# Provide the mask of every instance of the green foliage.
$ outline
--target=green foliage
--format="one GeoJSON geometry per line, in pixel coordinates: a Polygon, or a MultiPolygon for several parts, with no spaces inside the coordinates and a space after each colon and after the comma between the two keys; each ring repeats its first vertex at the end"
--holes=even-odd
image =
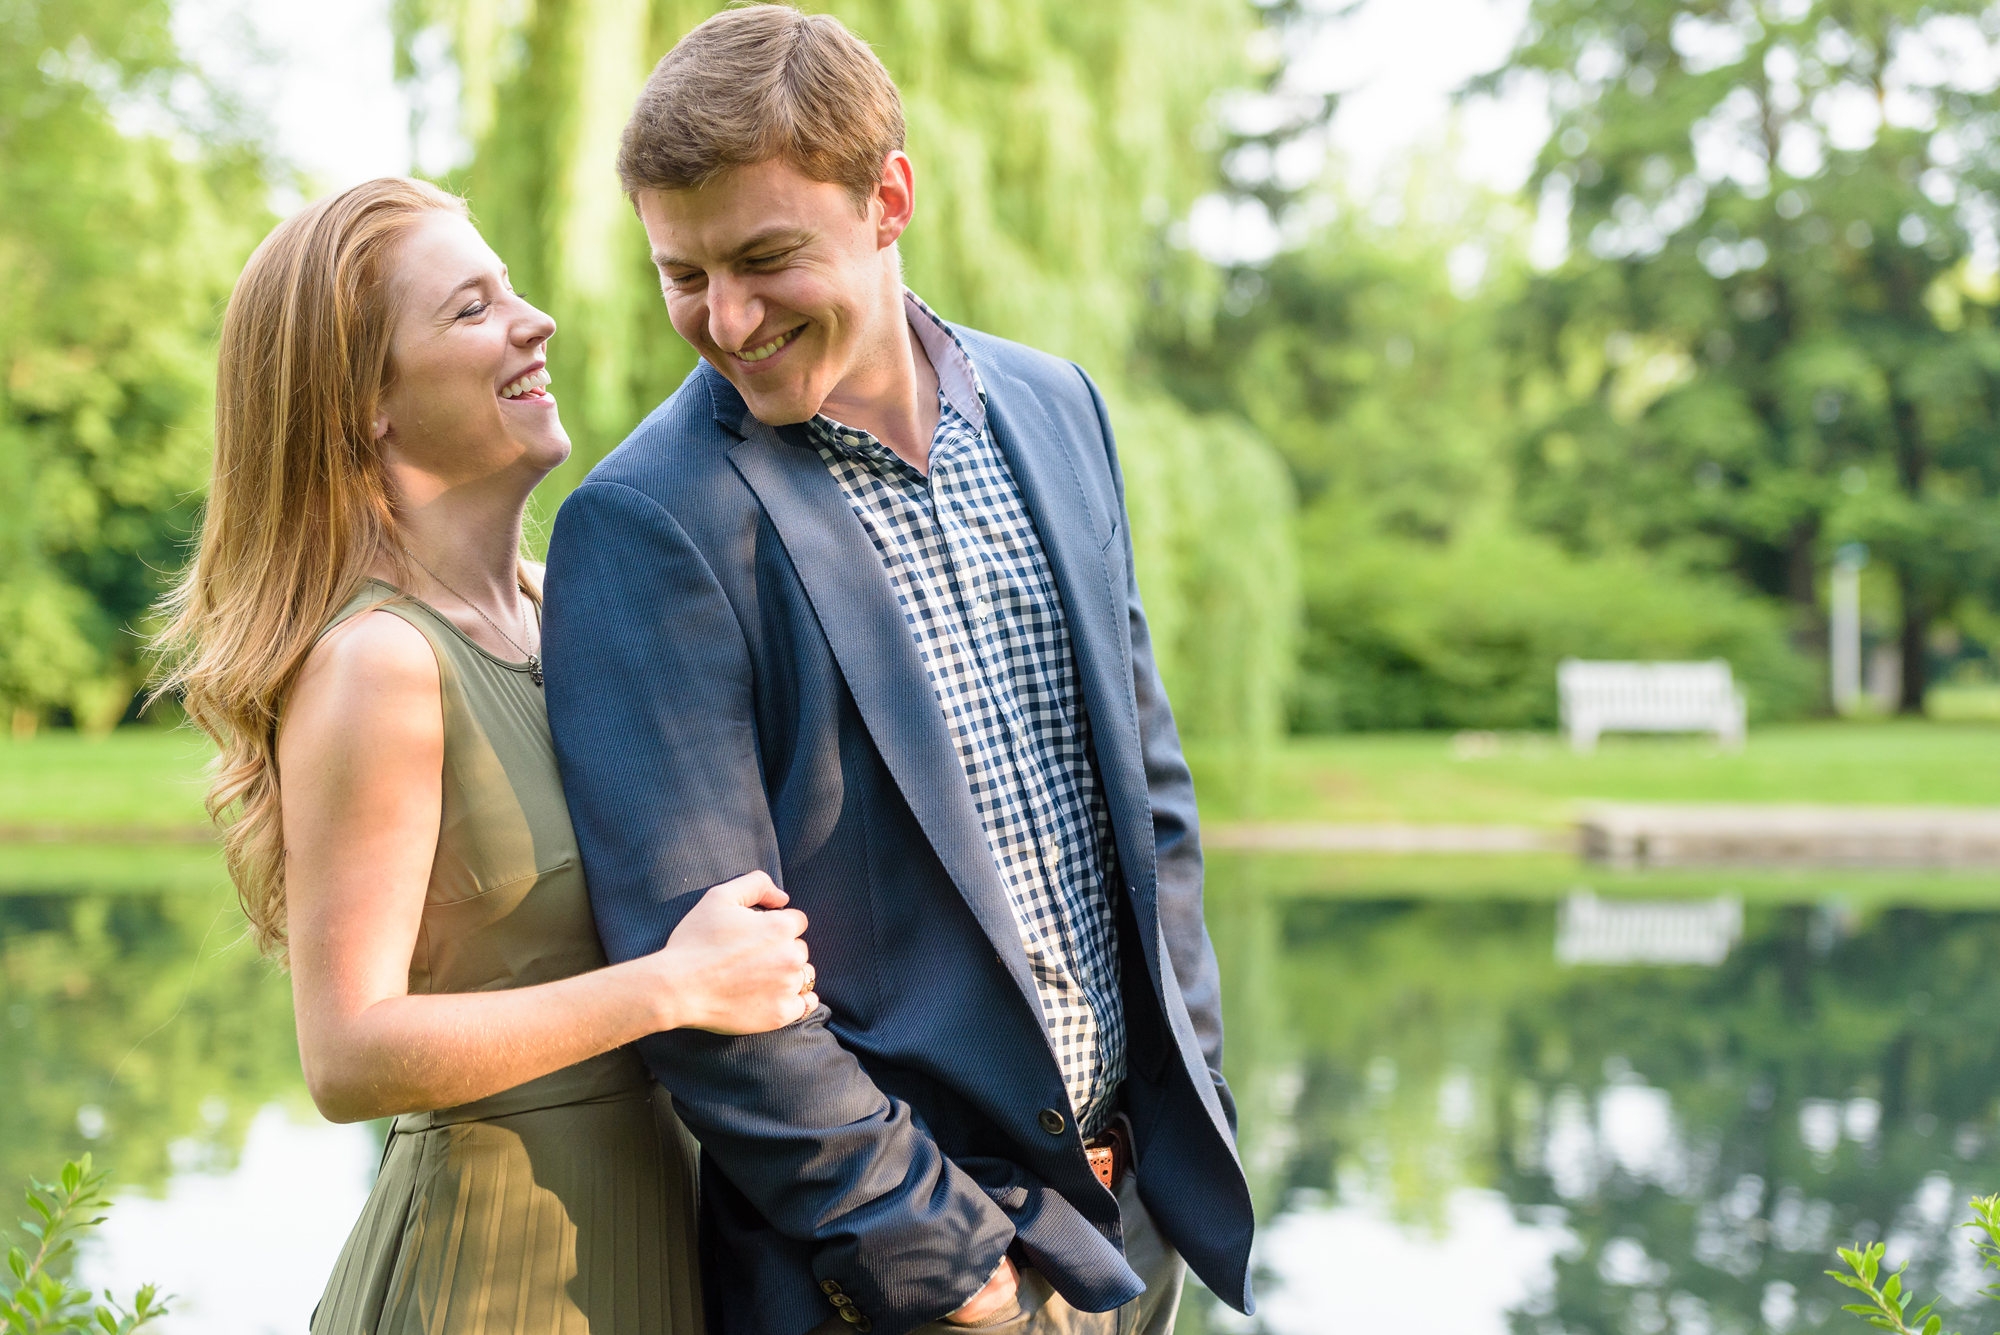
{"type": "Polygon", "coordinates": [[[1884,1244],[1874,1243],[1854,1248],[1840,1248],[1837,1254],[1853,1270],[1851,1275],[1836,1271],[1824,1272],[1840,1283],[1863,1293],[1869,1300],[1864,1304],[1844,1304],[1842,1310],[1863,1316],[1871,1326],[1901,1335],[1940,1335],[1943,1317],[1932,1313],[1932,1305],[1927,1304],[1913,1313],[1908,1310],[1915,1294],[1903,1292],[1903,1271],[1898,1271],[1879,1283],[1880,1264],[1885,1251],[1884,1244]]]}
{"type": "Polygon", "coordinates": [[[1515,408],[1505,330],[1507,299],[1519,289],[1519,212],[1501,200],[1457,186],[1428,164],[1419,164],[1402,195],[1370,202],[1348,199],[1330,185],[1321,201],[1334,216],[1263,268],[1236,273],[1211,331],[1198,338],[1171,331],[1150,350],[1175,393],[1199,409],[1239,413],[1276,446],[1295,476],[1307,514],[1325,513],[1397,537],[1438,540],[1504,504],[1515,408]],[[1449,281],[1454,252],[1485,254],[1487,273],[1479,286],[1461,294],[1449,281]]]}
{"type": "Polygon", "coordinates": [[[1296,721],[1307,728],[1548,718],[1547,691],[1531,706],[1512,687],[1514,672],[1552,660],[1542,630],[1588,655],[1636,640],[1676,657],[1731,641],[1769,709],[1819,704],[1803,661],[1787,661],[1767,619],[1745,613],[1739,589],[1786,607],[1780,627],[1806,655],[1820,652],[1822,574],[1834,547],[1859,539],[1877,554],[1871,605],[1898,619],[1905,709],[1921,708],[1938,627],[1983,645],[2000,595],[2000,291],[1972,268],[1976,219],[1993,216],[2000,95],[1969,72],[2000,37],[2000,18],[1976,0],[1718,6],[1675,0],[1535,0],[1520,49],[1484,86],[1527,74],[1546,87],[1554,128],[1530,187],[1545,208],[1568,211],[1571,258],[1547,275],[1524,264],[1519,205],[1457,187],[1420,162],[1403,197],[1353,201],[1331,184],[1291,216],[1330,218],[1267,267],[1236,274],[1213,340],[1168,337],[1160,355],[1190,404],[1244,414],[1284,453],[1303,492],[1308,638],[1296,721]],[[1431,613],[1400,604],[1442,590],[1443,568],[1477,579],[1477,557],[1445,555],[1464,532],[1525,528],[1635,581],[1633,609],[1585,594],[1553,553],[1502,540],[1520,588],[1478,581],[1504,605],[1464,626],[1469,595],[1431,613]],[[1714,587],[1720,624],[1704,632],[1673,613],[1697,585],[1714,587]],[[1336,563],[1350,562],[1390,585],[1371,589],[1336,563]]]}
{"type": "MultiPolygon", "coordinates": [[[[1210,97],[1238,74],[1248,14],[1231,0],[1116,0],[1088,7],[1048,0],[1012,4],[839,0],[804,7],[834,14],[873,45],[902,90],[919,191],[918,220],[901,244],[910,284],[945,315],[1083,362],[1104,381],[1121,382],[1150,279],[1166,268],[1187,279],[1200,266],[1163,243],[1164,223],[1182,211],[1213,174],[1199,143],[1210,97]]],[[[526,10],[494,0],[399,0],[395,16],[408,73],[420,34],[435,30],[447,37],[462,79],[461,125],[475,151],[456,176],[523,290],[545,302],[566,328],[550,348],[578,456],[550,495],[558,500],[695,362],[666,321],[644,240],[612,172],[619,134],[651,64],[688,30],[724,6],[709,0],[623,0],[613,4],[543,3],[526,10]]]]}
{"type": "MultiPolygon", "coordinates": [[[[1838,1254],[1850,1273],[1830,1270],[1825,1273],[1844,1286],[1864,1294],[1866,1302],[1843,1305],[1843,1310],[1863,1317],[1871,1326],[1900,1335],[1940,1335],[1944,1318],[1932,1313],[1933,1304],[1927,1304],[1913,1312],[1908,1311],[1915,1294],[1905,1291],[1904,1278],[1909,1265],[1880,1279],[1886,1246],[1880,1242],[1838,1249],[1838,1254]]],[[[2000,1269],[2000,1196],[1990,1196],[1971,1200],[1974,1219],[1962,1226],[1982,1236],[1975,1237],[1974,1247],[1984,1269],[2000,1269]]],[[[1982,1297],[2000,1298],[2000,1283],[1982,1288],[1982,1297]]]]}
{"type": "Polygon", "coordinates": [[[2000,20],[1983,0],[1820,0],[1788,6],[1691,6],[1683,0],[1535,0],[1527,37],[1503,75],[1527,71],[1546,79],[1555,126],[1532,185],[1549,201],[1568,201],[1572,256],[1563,268],[1535,282],[1518,309],[1518,345],[1529,362],[1558,377],[1569,396],[1523,433],[1518,459],[1523,515],[1579,552],[1636,541],[1790,601],[1800,631],[1817,637],[1819,576],[1835,546],[1859,538],[1893,568],[1906,709],[1921,709],[1932,624],[2000,593],[2000,362],[1992,289],[1972,280],[1970,219],[1992,214],[2000,95],[1958,71],[2000,36],[2000,20]]]}
{"type": "Polygon", "coordinates": [[[0,515],[0,705],[28,724],[49,711],[64,710],[86,726],[109,727],[125,713],[139,676],[135,628],[180,560],[206,470],[212,336],[219,310],[242,259],[268,223],[266,165],[221,105],[179,59],[169,32],[169,0],[19,0],[0,11],[0,480],[8,504],[0,515]]]}
{"type": "Polygon", "coordinates": [[[105,1220],[99,1212],[111,1206],[104,1188],[108,1172],[93,1172],[90,1154],[66,1163],[54,1184],[31,1180],[25,1199],[34,1217],[22,1221],[21,1228],[32,1241],[33,1253],[17,1245],[8,1249],[6,1277],[0,1277],[0,1330],[19,1335],[131,1335],[168,1313],[154,1286],[140,1287],[129,1306],[119,1304],[107,1290],[101,1303],[60,1277],[65,1262],[74,1254],[76,1239],[105,1220]]]}
{"type": "Polygon", "coordinates": [[[1193,414],[1162,395],[1113,395],[1109,404],[1117,427],[1135,561],[1160,669],[1172,692],[1177,721],[1185,735],[1226,740],[1255,740],[1279,736],[1296,650],[1297,562],[1288,477],[1272,450],[1237,418],[1193,414]]]}
{"type": "MultiPolygon", "coordinates": [[[[1194,294],[1179,304],[1196,310],[1207,273],[1189,253],[1166,244],[1167,225],[1213,177],[1201,141],[1211,97],[1238,75],[1248,13],[1233,0],[1020,1],[839,0],[821,5],[872,43],[903,91],[919,191],[918,219],[901,244],[909,283],[947,317],[1081,361],[1109,392],[1131,490],[1135,546],[1169,685],[1192,733],[1253,738],[1275,735],[1282,721],[1296,611],[1290,486],[1266,444],[1240,426],[1183,411],[1131,367],[1139,323],[1165,318],[1147,305],[1147,292],[1194,294]]],[[[469,193],[482,228],[513,269],[517,286],[558,318],[549,364],[577,452],[538,497],[544,515],[695,363],[667,320],[641,230],[618,191],[613,164],[619,132],[653,60],[720,5],[711,0],[554,0],[523,9],[494,0],[399,0],[396,19],[408,72],[426,30],[444,34],[462,78],[462,122],[475,154],[453,181],[469,193]]]]}
{"type": "Polygon", "coordinates": [[[1786,641],[1782,619],[1773,609],[1717,580],[1697,578],[1639,554],[1615,550],[1583,561],[1540,537],[1497,525],[1464,532],[1441,544],[1352,535],[1323,513],[1305,536],[1307,625],[1296,717],[1305,730],[1394,727],[1548,728],[1556,722],[1555,668],[1564,656],[1617,659],[1727,659],[1760,717],[1795,715],[1813,699],[1814,681],[1786,641]]]}
{"type": "Polygon", "coordinates": [[[1342,201],[1331,221],[1259,272],[1239,274],[1211,342],[1170,341],[1158,352],[1183,397],[1200,406],[1242,413],[1283,453],[1305,499],[1300,524],[1305,633],[1291,719],[1303,731],[1430,727],[1539,728],[1556,720],[1555,667],[1562,657],[1728,658],[1764,718],[1797,713],[1814,700],[1808,665],[1787,647],[1784,621],[1730,581],[1691,575],[1670,555],[1649,556],[1609,540],[1587,561],[1517,522],[1513,454],[1525,406],[1554,394],[1547,376],[1524,375],[1508,352],[1508,320],[1526,281],[1520,250],[1521,215],[1508,204],[1452,185],[1421,164],[1404,195],[1367,206],[1342,201]],[[1484,257],[1482,282],[1456,291],[1448,278],[1455,258],[1484,257]]]}

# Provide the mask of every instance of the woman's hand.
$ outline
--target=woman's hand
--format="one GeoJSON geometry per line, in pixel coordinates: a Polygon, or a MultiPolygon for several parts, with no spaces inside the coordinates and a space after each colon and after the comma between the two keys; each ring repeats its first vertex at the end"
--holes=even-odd
{"type": "Polygon", "coordinates": [[[656,972],[667,1011],[661,1028],[690,1027],[730,1035],[761,1033],[795,1023],[819,1005],[806,945],[801,938],[808,924],[803,912],[783,908],[789,897],[761,870],[714,886],[679,924],[664,947],[642,961],[648,972],[656,972]]]}
{"type": "Polygon", "coordinates": [[[434,651],[414,625],[379,610],[348,620],[313,650],[288,700],[278,741],[286,857],[285,890],[300,1052],[309,1088],[324,1115],[345,1123],[472,1102],[668,1028],[690,1025],[729,1034],[762,1032],[796,1022],[819,1004],[809,985],[804,914],[781,910],[788,898],[765,875],[756,872],[711,889],[659,952],[548,983],[476,993],[408,994],[410,964],[420,936],[439,826],[444,748],[439,669],[434,651]]]}
{"type": "Polygon", "coordinates": [[[947,1324],[968,1326],[981,1324],[992,1320],[1018,1299],[1018,1273],[1012,1259],[1003,1255],[1001,1262],[982,1289],[958,1309],[943,1318],[947,1324]]]}

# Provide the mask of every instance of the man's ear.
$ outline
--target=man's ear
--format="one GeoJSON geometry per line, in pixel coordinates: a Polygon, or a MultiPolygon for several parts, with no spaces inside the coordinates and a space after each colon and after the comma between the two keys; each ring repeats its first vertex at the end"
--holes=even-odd
{"type": "Polygon", "coordinates": [[[902,150],[894,150],[886,157],[877,185],[873,202],[881,208],[876,224],[878,249],[885,249],[895,244],[914,217],[914,170],[910,159],[902,150]]]}

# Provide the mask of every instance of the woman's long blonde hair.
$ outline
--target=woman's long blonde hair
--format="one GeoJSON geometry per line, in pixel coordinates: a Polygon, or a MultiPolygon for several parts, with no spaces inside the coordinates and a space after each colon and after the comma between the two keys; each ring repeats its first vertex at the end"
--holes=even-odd
{"type": "Polygon", "coordinates": [[[176,693],[189,716],[220,747],[205,805],[222,833],[226,861],[255,940],[267,954],[286,954],[285,859],[276,756],[277,728],[288,691],[325,626],[380,562],[403,571],[395,498],[373,425],[380,397],[390,385],[394,301],[387,284],[396,244],[426,216],[441,212],[467,217],[465,201],[418,180],[382,177],[320,202],[281,224],[259,246],[236,283],[224,317],[217,378],[214,468],[195,559],[163,606],[170,620],[153,645],[165,661],[155,694],[176,693]]]}

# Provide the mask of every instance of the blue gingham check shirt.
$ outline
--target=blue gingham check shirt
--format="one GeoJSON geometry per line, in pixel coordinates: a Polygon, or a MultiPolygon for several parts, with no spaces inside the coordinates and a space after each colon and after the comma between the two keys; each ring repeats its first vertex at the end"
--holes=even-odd
{"type": "Polygon", "coordinates": [[[1020,934],[1077,1126],[1087,1138],[1103,1128],[1127,1065],[1112,898],[1116,855],[1064,614],[1043,548],[1010,470],[987,430],[984,390],[965,347],[918,297],[905,291],[907,318],[939,378],[940,417],[930,446],[928,478],[868,433],[819,415],[809,425],[812,440],[879,553],[957,748],[1020,934]]]}

